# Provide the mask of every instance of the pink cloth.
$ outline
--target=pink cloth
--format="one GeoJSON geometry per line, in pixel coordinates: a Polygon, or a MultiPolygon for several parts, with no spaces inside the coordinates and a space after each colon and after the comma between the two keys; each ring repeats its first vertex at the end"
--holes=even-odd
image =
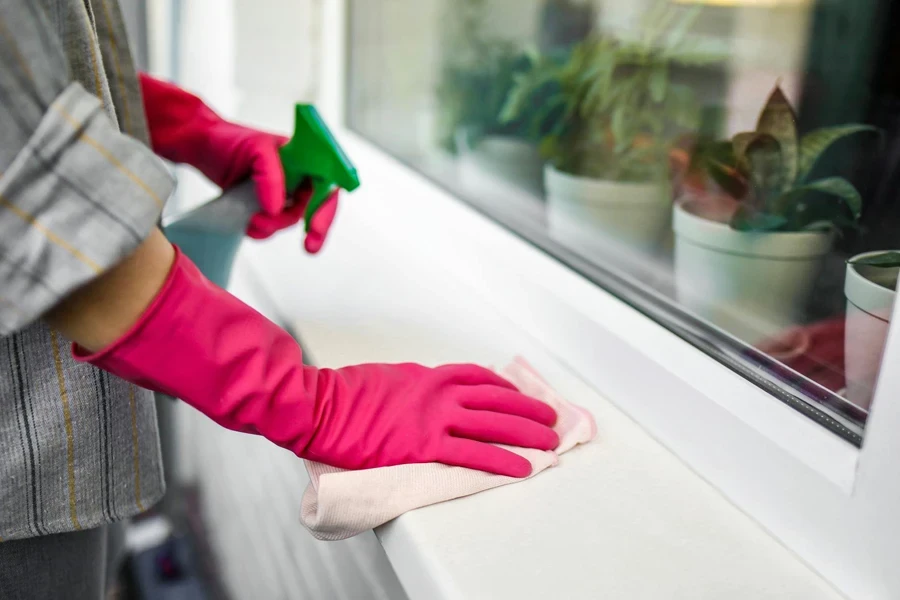
{"type": "MultiPolygon", "coordinates": [[[[434,463],[412,464],[361,470],[344,470],[305,460],[311,481],[302,498],[301,522],[317,539],[331,541],[345,539],[383,524],[413,509],[466,496],[523,480],[465,468],[434,463]]],[[[499,373],[525,393],[546,403],[558,412],[558,421],[554,428],[561,440],[555,451],[544,451],[503,446],[530,461],[533,468],[532,477],[558,463],[558,456],[579,444],[591,441],[596,436],[596,425],[591,415],[585,410],[560,398],[538,374],[520,357],[499,373]]]]}

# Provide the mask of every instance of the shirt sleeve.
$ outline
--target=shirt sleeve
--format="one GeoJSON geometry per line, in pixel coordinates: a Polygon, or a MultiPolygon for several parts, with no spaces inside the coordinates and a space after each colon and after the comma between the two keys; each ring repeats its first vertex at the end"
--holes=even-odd
{"type": "Polygon", "coordinates": [[[68,65],[59,38],[37,2],[14,0],[0,0],[0,219],[0,336],[8,335],[32,323],[67,295],[127,257],[156,226],[162,207],[174,188],[174,180],[163,162],[144,144],[120,132],[103,108],[99,99],[71,80],[68,65]]]}

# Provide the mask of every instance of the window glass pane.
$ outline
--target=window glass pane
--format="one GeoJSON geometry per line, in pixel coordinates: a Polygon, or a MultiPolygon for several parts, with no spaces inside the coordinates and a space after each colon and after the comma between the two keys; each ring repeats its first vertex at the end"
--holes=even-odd
{"type": "Polygon", "coordinates": [[[605,287],[765,389],[855,443],[860,443],[885,340],[900,264],[898,236],[898,127],[900,80],[895,73],[900,38],[892,34],[900,7],[870,0],[350,0],[350,123],[353,128],[511,229],[605,287]]]}

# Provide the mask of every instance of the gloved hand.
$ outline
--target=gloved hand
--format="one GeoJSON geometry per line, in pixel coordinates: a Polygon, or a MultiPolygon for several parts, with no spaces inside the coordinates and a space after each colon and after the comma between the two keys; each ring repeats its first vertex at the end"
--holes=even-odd
{"type": "Polygon", "coordinates": [[[520,394],[515,387],[491,371],[470,364],[428,368],[413,364],[369,364],[336,369],[319,369],[303,365],[300,347],[290,335],[225,291],[207,280],[186,256],[177,251],[173,267],[161,291],[131,330],[111,346],[91,356],[73,345],[73,353],[78,360],[86,361],[143,387],[178,397],[229,429],[258,434],[304,458],[347,469],[369,468],[409,463],[440,462],[516,477],[528,476],[532,467],[526,459],[490,444],[495,443],[550,450],[558,446],[558,436],[551,428],[557,416],[550,406],[520,394]]]}
{"type": "MultiPolygon", "coordinates": [[[[158,80],[142,73],[140,79],[153,150],[167,160],[192,165],[218,186],[227,189],[249,178],[254,181],[260,209],[248,226],[247,235],[257,239],[266,238],[280,230],[294,225],[302,219],[312,191],[303,185],[287,202],[284,174],[277,150],[289,140],[285,137],[242,126],[224,120],[197,97],[169,83],[158,80]]],[[[337,211],[338,194],[336,190],[312,219],[304,246],[309,253],[317,253],[321,248],[337,211]]]]}

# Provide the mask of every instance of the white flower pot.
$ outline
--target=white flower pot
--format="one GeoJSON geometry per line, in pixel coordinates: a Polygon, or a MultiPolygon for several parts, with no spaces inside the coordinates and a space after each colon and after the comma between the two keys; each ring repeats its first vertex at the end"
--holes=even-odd
{"type": "MultiPolygon", "coordinates": [[[[642,255],[655,252],[666,237],[671,217],[671,203],[667,193],[667,187],[659,183],[616,182],[576,176],[561,171],[548,164],[544,170],[549,230],[552,237],[561,243],[588,257],[595,256],[600,260],[609,260],[612,252],[623,249],[629,252],[637,251],[642,255]]],[[[641,257],[633,256],[620,256],[625,260],[641,257]]]]}
{"type": "Polygon", "coordinates": [[[542,191],[542,162],[538,149],[535,145],[513,138],[501,136],[484,136],[472,147],[463,147],[460,157],[460,173],[464,185],[475,190],[482,190],[491,185],[491,180],[497,178],[540,195],[542,191]]]}
{"type": "MultiPolygon", "coordinates": [[[[871,403],[878,372],[887,337],[898,278],[898,268],[879,268],[863,265],[848,264],[846,269],[845,290],[847,305],[845,336],[845,360],[846,396],[848,400],[867,410],[871,403]]],[[[881,253],[872,252],[854,258],[859,258],[881,253]]]]}
{"type": "Polygon", "coordinates": [[[706,219],[692,212],[697,202],[678,203],[674,210],[676,291],[679,302],[698,316],[749,343],[755,343],[773,335],[798,322],[798,314],[805,305],[824,257],[832,247],[833,235],[829,232],[743,232],[734,230],[727,224],[706,219]]]}

